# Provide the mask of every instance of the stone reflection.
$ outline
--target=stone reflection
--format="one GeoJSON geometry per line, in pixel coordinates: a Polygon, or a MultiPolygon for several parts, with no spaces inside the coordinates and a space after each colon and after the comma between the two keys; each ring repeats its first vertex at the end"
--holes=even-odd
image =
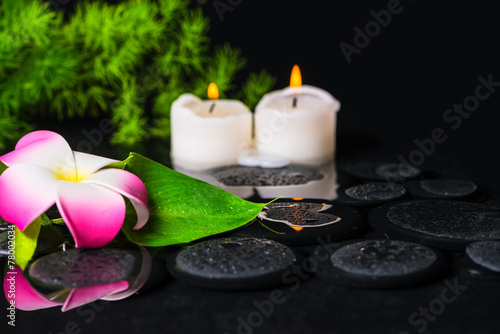
{"type": "Polygon", "coordinates": [[[4,281],[4,289],[5,295],[10,304],[23,311],[29,311],[60,306],[63,312],[73,309],[100,299],[107,300],[119,300],[130,296],[139,290],[147,280],[151,272],[152,260],[149,252],[146,248],[139,246],[137,250],[112,248],[90,249],[73,249],[50,254],[37,259],[24,270],[16,266],[8,269],[4,281]]]}

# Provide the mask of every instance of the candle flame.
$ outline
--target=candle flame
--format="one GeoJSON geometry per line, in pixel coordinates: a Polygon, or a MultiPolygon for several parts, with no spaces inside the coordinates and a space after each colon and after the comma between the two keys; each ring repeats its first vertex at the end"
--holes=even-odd
{"type": "Polygon", "coordinates": [[[303,228],[304,227],[290,226],[292,228],[296,231],[297,231],[297,232],[302,230],[303,228]]]}
{"type": "Polygon", "coordinates": [[[217,87],[215,83],[213,82],[212,81],[209,85],[207,93],[209,99],[218,99],[219,97],[219,92],[217,87]]]}
{"type": "Polygon", "coordinates": [[[291,73],[290,82],[290,87],[300,87],[302,86],[302,82],[301,73],[299,68],[298,65],[294,65],[291,73]]]}

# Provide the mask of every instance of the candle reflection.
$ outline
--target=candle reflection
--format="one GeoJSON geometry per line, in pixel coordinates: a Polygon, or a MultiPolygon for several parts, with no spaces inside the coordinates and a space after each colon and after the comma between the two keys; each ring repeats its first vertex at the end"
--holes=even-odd
{"type": "Polygon", "coordinates": [[[246,199],[257,196],[263,199],[272,199],[277,197],[333,200],[337,198],[337,190],[338,186],[337,177],[337,171],[335,163],[331,162],[320,167],[305,166],[299,165],[291,165],[280,168],[266,168],[231,165],[213,169],[206,171],[195,171],[187,170],[177,167],[178,171],[216,186],[233,194],[241,198],[246,199]]]}

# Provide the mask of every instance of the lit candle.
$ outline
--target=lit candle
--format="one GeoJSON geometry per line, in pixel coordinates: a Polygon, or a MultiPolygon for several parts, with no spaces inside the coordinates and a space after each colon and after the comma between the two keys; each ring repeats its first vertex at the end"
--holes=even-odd
{"type": "Polygon", "coordinates": [[[320,165],[328,162],[333,159],[335,151],[336,114],[340,107],[340,103],[331,94],[319,88],[305,85],[303,87],[299,69],[296,64],[292,71],[290,86],[282,90],[272,92],[264,96],[258,104],[255,111],[255,139],[258,153],[262,154],[287,157],[294,164],[320,165]]]}
{"type": "Polygon", "coordinates": [[[202,170],[237,163],[238,156],[247,150],[251,144],[252,118],[252,113],[242,102],[235,100],[217,100],[219,95],[216,84],[212,83],[209,87],[208,92],[209,100],[204,101],[191,94],[182,94],[171,106],[171,155],[174,166],[190,170],[202,170]]]}

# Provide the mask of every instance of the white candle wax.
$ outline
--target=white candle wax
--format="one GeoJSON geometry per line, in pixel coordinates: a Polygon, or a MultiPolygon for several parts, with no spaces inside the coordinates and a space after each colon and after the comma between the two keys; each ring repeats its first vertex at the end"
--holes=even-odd
{"type": "Polygon", "coordinates": [[[251,144],[252,115],[250,110],[242,103],[236,100],[208,100],[204,101],[191,94],[183,94],[172,104],[171,113],[171,155],[174,165],[191,170],[202,170],[237,163],[238,156],[248,150],[251,144]],[[212,112],[209,111],[214,102],[215,106],[212,112]]]}
{"type": "Polygon", "coordinates": [[[255,139],[258,153],[263,154],[287,157],[294,164],[319,165],[329,162],[333,159],[335,151],[336,113],[340,108],[340,103],[331,94],[319,88],[305,85],[301,87],[286,88],[266,94],[258,104],[255,111],[255,139]],[[294,108],[294,98],[296,98],[296,103],[294,108]]]}

